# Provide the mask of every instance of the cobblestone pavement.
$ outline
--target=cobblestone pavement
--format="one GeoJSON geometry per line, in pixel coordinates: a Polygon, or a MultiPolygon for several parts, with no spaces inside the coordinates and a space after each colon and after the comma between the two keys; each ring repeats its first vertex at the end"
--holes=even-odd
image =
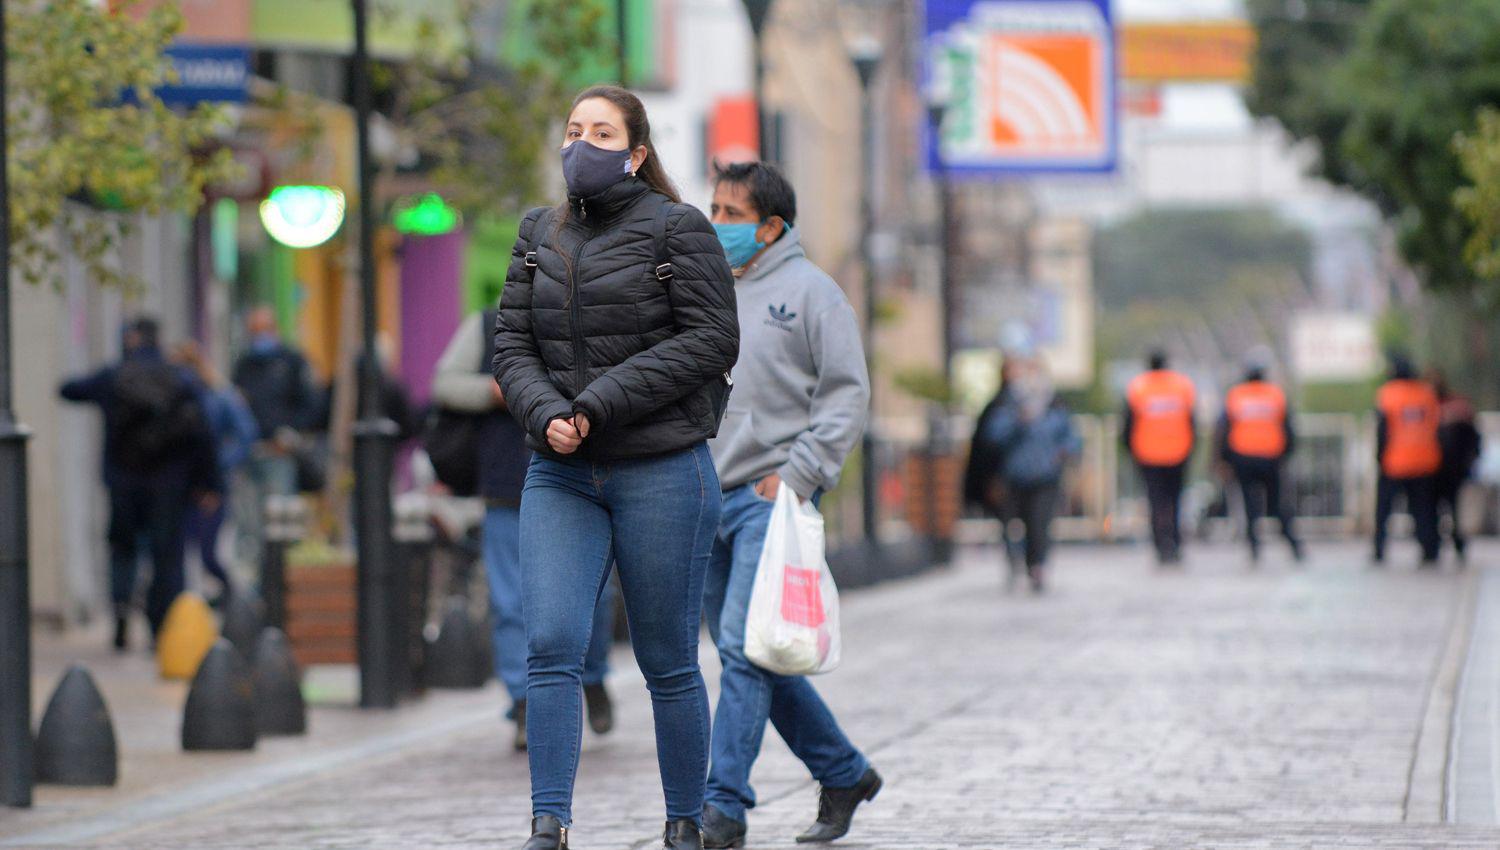
{"type": "MultiPolygon", "coordinates": [[[[1058,550],[1052,592],[1039,598],[1000,590],[994,550],[967,550],[956,568],[850,595],[844,608],[845,666],[818,681],[849,733],[887,777],[886,791],[857,817],[847,848],[1454,848],[1500,848],[1500,827],[1440,825],[1450,684],[1444,684],[1462,649],[1475,573],[1421,573],[1401,564],[1373,572],[1355,545],[1324,544],[1303,571],[1273,560],[1251,571],[1237,548],[1199,548],[1182,571],[1157,572],[1139,548],[1069,547],[1058,550]]],[[[309,743],[299,765],[296,747],[206,762],[195,779],[109,811],[54,790],[23,816],[0,814],[0,846],[146,848],[516,848],[528,819],[526,759],[511,752],[494,692],[426,701],[387,728],[333,747],[309,743]]],[[[661,803],[645,692],[627,657],[618,657],[619,728],[607,738],[588,737],[578,781],[574,846],[585,849],[658,847],[661,803]]],[[[755,777],[762,804],[750,814],[751,848],[788,848],[815,811],[815,789],[778,739],[770,735],[755,777]]],[[[1477,551],[1476,565],[1500,563],[1500,546],[1477,551]]],[[[712,684],[718,669],[705,648],[705,670],[712,684]]]]}

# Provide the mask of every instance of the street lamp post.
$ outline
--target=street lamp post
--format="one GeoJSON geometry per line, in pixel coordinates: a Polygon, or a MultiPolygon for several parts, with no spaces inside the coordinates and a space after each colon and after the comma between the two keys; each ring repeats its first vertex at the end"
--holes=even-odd
{"type": "Polygon", "coordinates": [[[621,87],[628,87],[629,70],[628,65],[628,37],[629,33],[628,16],[629,0],[616,0],[617,73],[618,82],[621,87]]]}
{"type": "Polygon", "coordinates": [[[376,350],[377,300],[373,244],[375,223],[370,150],[371,97],[367,40],[368,17],[366,0],[353,0],[355,39],[352,79],[357,124],[359,215],[359,254],[363,344],[360,373],[359,418],[354,427],[355,524],[357,537],[358,651],[361,708],[393,708],[397,699],[394,669],[394,606],[399,603],[395,575],[390,482],[397,425],[380,414],[381,367],[376,350]]]}
{"type": "Polygon", "coordinates": [[[954,234],[954,208],[947,162],[941,143],[942,126],[947,107],[945,103],[935,100],[928,103],[928,112],[931,129],[933,160],[936,167],[935,180],[939,205],[939,287],[941,320],[942,370],[945,385],[951,385],[954,347],[955,302],[953,272],[954,234]]]}
{"type": "MultiPolygon", "coordinates": [[[[33,741],[31,731],[29,555],[26,444],[30,433],[17,421],[13,409],[9,221],[10,215],[6,161],[7,147],[4,61],[0,61],[0,802],[12,807],[29,807],[32,802],[33,772],[33,741]]],[[[0,56],[4,51],[4,1],[0,0],[0,56]]]]}
{"type": "Polygon", "coordinates": [[[748,15],[754,39],[754,72],[753,93],[757,111],[757,125],[760,160],[773,161],[779,159],[779,151],[775,151],[770,139],[770,126],[768,120],[768,113],[764,105],[764,78],[765,74],[763,40],[764,25],[768,17],[773,0],[742,0],[748,15]]]}
{"type": "Polygon", "coordinates": [[[871,415],[862,437],[861,489],[862,524],[865,543],[872,552],[879,545],[878,488],[879,476],[874,417],[875,369],[875,325],[877,305],[872,236],[875,226],[873,191],[875,180],[875,129],[872,84],[882,56],[882,48],[878,39],[867,37],[855,41],[850,48],[850,57],[858,76],[861,88],[861,228],[860,245],[864,317],[863,344],[871,395],[870,403],[871,415]]]}

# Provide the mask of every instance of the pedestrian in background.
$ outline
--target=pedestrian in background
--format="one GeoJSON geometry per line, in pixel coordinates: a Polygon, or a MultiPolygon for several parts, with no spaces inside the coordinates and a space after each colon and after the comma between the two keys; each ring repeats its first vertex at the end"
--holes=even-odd
{"type": "Polygon", "coordinates": [[[840,728],[832,713],[805,676],[774,675],[745,658],[746,624],[751,595],[778,490],[789,487],[799,500],[814,500],[837,484],[844,462],[862,434],[868,414],[869,388],[859,325],[854,311],[839,285],[807,258],[796,222],[796,194],[788,181],[775,167],[759,162],[730,165],[717,170],[711,213],[726,259],[736,273],[735,294],[741,332],[740,356],[732,376],[738,391],[731,397],[723,428],[710,445],[722,489],[723,507],[704,590],[704,611],[723,667],[712,732],[712,753],[703,818],[704,847],[741,847],[747,832],[746,813],[757,801],[749,780],[769,720],[820,786],[817,820],[797,842],[832,841],[848,832],[857,805],[876,796],[883,780],[840,728]]]}
{"type": "Polygon", "coordinates": [[[1442,459],[1436,481],[1436,508],[1439,515],[1448,514],[1450,525],[1450,534],[1457,558],[1461,564],[1466,562],[1467,544],[1460,511],[1463,488],[1472,476],[1474,467],[1482,452],[1482,437],[1476,426],[1475,410],[1469,399],[1453,391],[1441,374],[1435,376],[1434,385],[1440,405],[1438,436],[1442,459]]]}
{"type": "Polygon", "coordinates": [[[1080,456],[1083,445],[1072,425],[1071,415],[1056,393],[1044,363],[1035,356],[1028,359],[1008,358],[1013,364],[1007,382],[1008,389],[978,436],[994,461],[989,476],[999,491],[993,502],[1003,528],[1018,519],[1024,530],[1022,551],[1025,570],[1034,592],[1041,592],[1045,585],[1045,566],[1050,546],[1050,528],[1062,495],[1062,478],[1068,463],[1080,456]]]}
{"type": "Polygon", "coordinates": [[[1013,586],[1024,569],[1024,543],[1011,535],[1009,504],[1005,497],[1003,483],[996,473],[1000,460],[996,447],[989,438],[990,426],[1009,395],[1010,385],[1016,364],[1032,351],[1029,330],[1016,323],[1006,325],[1001,334],[1001,364],[998,372],[999,384],[995,395],[984,407],[977,418],[970,442],[964,482],[964,501],[967,506],[984,511],[999,521],[1002,552],[1008,567],[1007,587],[1013,586]]]}
{"type": "Polygon", "coordinates": [[[1217,453],[1220,461],[1230,469],[1242,492],[1246,522],[1246,536],[1253,562],[1259,562],[1261,551],[1258,529],[1259,518],[1268,515],[1275,517],[1296,561],[1303,560],[1302,546],[1294,531],[1292,514],[1282,496],[1282,484],[1286,460],[1294,452],[1296,440],[1292,417],[1285,394],[1279,386],[1267,380],[1264,361],[1257,356],[1248,363],[1243,380],[1228,391],[1216,432],[1217,453]]]}
{"type": "Polygon", "coordinates": [[[147,593],[146,612],[154,641],[171,603],[183,591],[184,528],[190,503],[196,500],[205,507],[220,499],[223,488],[199,385],[192,374],[165,359],[160,347],[158,325],[152,318],[137,318],[123,328],[121,361],[62,384],[60,394],[64,400],[97,404],[103,413],[103,481],[108,491],[110,510],[108,537],[111,565],[111,594],[115,611],[114,647],[119,650],[127,649],[130,608],[136,583],[142,542],[146,544],[154,571],[147,593]]]}
{"type": "MultiPolygon", "coordinates": [[[[203,387],[204,414],[214,440],[219,479],[227,484],[248,459],[258,433],[253,414],[237,388],[227,381],[195,342],[185,341],[174,349],[173,360],[196,375],[203,387]]],[[[203,569],[219,584],[219,596],[211,601],[217,606],[232,592],[234,582],[218,556],[218,540],[229,508],[226,488],[226,498],[206,498],[199,501],[188,517],[187,539],[196,544],[203,569]]]]}
{"type": "Polygon", "coordinates": [[[1410,361],[1404,354],[1392,354],[1390,358],[1390,379],[1379,389],[1376,400],[1377,418],[1377,456],[1380,472],[1377,487],[1373,561],[1378,565],[1385,563],[1387,525],[1398,496],[1404,497],[1422,553],[1422,567],[1436,567],[1440,546],[1437,509],[1437,477],[1442,465],[1442,450],[1439,438],[1441,412],[1438,396],[1431,384],[1418,378],[1410,361]]]}
{"type": "Polygon", "coordinates": [[[1185,375],[1169,369],[1166,353],[1159,350],[1149,354],[1146,371],[1131,381],[1127,389],[1122,439],[1139,469],[1146,489],[1153,543],[1159,563],[1164,566],[1179,564],[1181,560],[1180,504],[1186,469],[1195,445],[1194,409],[1196,394],[1193,384],[1185,375]]]}
{"type": "Polygon", "coordinates": [[[262,551],[266,499],[273,496],[290,496],[298,492],[298,467],[296,453],[301,445],[301,431],[311,428],[318,417],[320,404],[305,356],[282,340],[272,307],[261,305],[251,310],[246,317],[247,349],[236,362],[231,374],[233,384],[240,389],[256,420],[259,435],[243,472],[243,495],[236,500],[237,556],[246,564],[258,570],[262,551]]]}
{"type": "Polygon", "coordinates": [[[659,767],[666,804],[665,848],[702,848],[700,828],[708,763],[709,705],[697,658],[704,578],[720,516],[720,488],[706,441],[717,432],[739,343],[733,280],[719,240],[702,212],[682,203],[655,152],[644,107],[636,96],[619,87],[599,86],[582,91],[569,110],[561,155],[569,196],[558,208],[533,210],[524,217],[507,276],[497,323],[494,370],[512,415],[525,427],[536,455],[528,471],[521,507],[520,553],[528,650],[528,735],[534,833],[524,850],[566,848],[582,721],[581,677],[596,609],[613,558],[620,577],[635,654],[652,698],[659,767]]]}
{"type": "MultiPolygon", "coordinates": [[[[510,414],[502,392],[489,369],[494,356],[493,335],[497,310],[489,307],[464,319],[439,360],[432,390],[433,402],[447,410],[475,417],[473,462],[477,468],[477,494],[486,505],[481,538],[491,609],[496,674],[512,702],[506,716],[515,722],[514,748],[527,749],[526,715],[527,646],[522,604],[522,578],[520,558],[520,508],[523,485],[532,454],[526,443],[526,432],[510,414]]],[[[614,619],[614,587],[608,583],[596,604],[591,637],[581,676],[590,728],[600,735],[613,729],[613,707],[605,685],[614,619]]]]}

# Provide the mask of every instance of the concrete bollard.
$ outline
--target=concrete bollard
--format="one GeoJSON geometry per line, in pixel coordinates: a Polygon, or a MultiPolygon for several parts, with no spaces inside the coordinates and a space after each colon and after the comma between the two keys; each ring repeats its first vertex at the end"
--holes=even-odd
{"type": "Polygon", "coordinates": [[[306,708],[300,685],[300,672],[285,634],[272,626],[261,631],[254,656],[252,679],[254,687],[256,728],[260,735],[300,735],[305,733],[307,725],[306,708]]]}
{"type": "Polygon", "coordinates": [[[87,669],[73,664],[67,671],[49,700],[37,737],[35,752],[35,773],[37,782],[71,786],[114,786],[118,777],[118,761],[116,740],[108,708],[87,669]]]}
{"type": "Polygon", "coordinates": [[[195,593],[187,592],[178,596],[169,609],[157,639],[157,656],[160,675],[164,678],[185,680],[193,677],[203,659],[213,646],[218,636],[218,629],[213,613],[205,601],[195,593]]]}
{"type": "Polygon", "coordinates": [[[456,596],[448,600],[437,638],[429,646],[426,669],[428,686],[435,688],[470,689],[482,687],[489,677],[479,650],[480,630],[469,613],[466,599],[456,596]]]}
{"type": "Polygon", "coordinates": [[[190,751],[219,750],[246,750],[255,748],[257,737],[254,687],[247,665],[232,643],[222,638],[217,641],[204,659],[193,679],[184,709],[181,736],[183,749],[190,751]]]}
{"type": "Polygon", "coordinates": [[[246,660],[253,663],[257,642],[264,624],[263,607],[258,596],[248,589],[236,589],[228,597],[223,608],[221,635],[229,640],[246,660]]]}

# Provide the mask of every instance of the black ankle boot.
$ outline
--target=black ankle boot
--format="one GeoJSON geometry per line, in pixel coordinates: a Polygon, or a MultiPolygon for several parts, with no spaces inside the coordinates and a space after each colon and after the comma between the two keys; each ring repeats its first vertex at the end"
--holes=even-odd
{"type": "Polygon", "coordinates": [[[584,692],[587,713],[588,723],[593,732],[601,735],[609,733],[614,727],[614,719],[612,701],[604,684],[585,685],[584,692]]]}
{"type": "Polygon", "coordinates": [[[545,815],[534,818],[532,824],[532,836],[520,850],[568,850],[567,833],[567,828],[562,826],[560,821],[555,817],[545,815]]]}
{"type": "Polygon", "coordinates": [[[698,825],[689,819],[667,821],[664,832],[664,850],[703,850],[703,844],[701,831],[698,825]]]}
{"type": "Polygon", "coordinates": [[[872,767],[867,770],[856,785],[849,788],[830,788],[825,786],[820,789],[818,818],[813,826],[796,838],[797,843],[829,842],[844,836],[849,830],[855,810],[860,803],[874,799],[883,786],[883,780],[872,767]]]}
{"type": "Polygon", "coordinates": [[[704,806],[702,828],[703,846],[709,850],[722,850],[726,848],[738,848],[744,845],[747,832],[747,824],[733,819],[711,804],[704,806]]]}

